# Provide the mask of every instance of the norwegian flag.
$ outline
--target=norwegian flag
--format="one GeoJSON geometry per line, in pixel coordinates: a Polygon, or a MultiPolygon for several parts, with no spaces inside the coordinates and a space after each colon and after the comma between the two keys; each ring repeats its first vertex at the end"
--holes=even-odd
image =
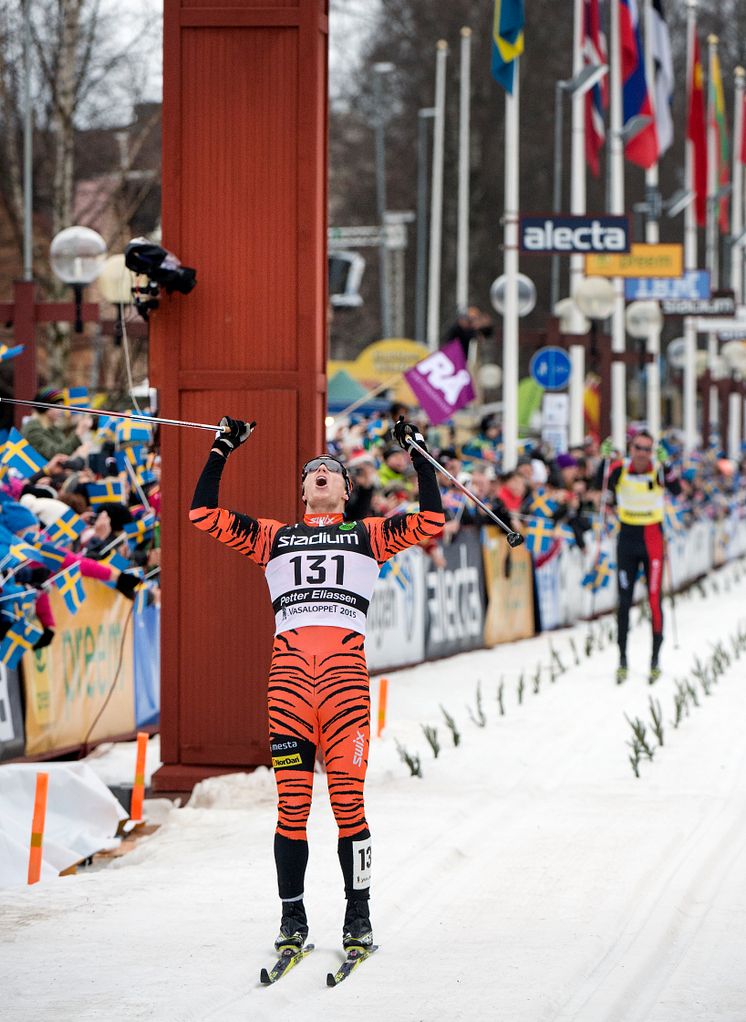
{"type": "MultiPolygon", "coordinates": [[[[605,112],[608,107],[608,87],[607,78],[603,77],[599,83],[586,94],[585,103],[585,121],[586,161],[594,175],[598,176],[600,172],[599,155],[604,145],[606,132],[605,127],[605,112]]],[[[600,66],[609,64],[605,35],[602,30],[599,6],[599,0],[584,0],[583,38],[582,47],[584,66],[600,66]]]]}

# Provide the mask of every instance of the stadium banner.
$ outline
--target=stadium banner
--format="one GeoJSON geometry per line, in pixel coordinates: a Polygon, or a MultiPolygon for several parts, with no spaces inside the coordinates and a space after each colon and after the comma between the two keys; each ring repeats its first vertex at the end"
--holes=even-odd
{"type": "Polygon", "coordinates": [[[69,612],[60,593],[56,589],[49,594],[56,623],[56,635],[49,646],[23,658],[26,705],[26,755],[35,755],[82,744],[111,691],[111,697],[87,740],[98,741],[135,731],[135,708],[133,670],[133,629],[127,620],[134,605],[96,580],[83,579],[86,599],[75,615],[69,612]]]}
{"type": "Polygon", "coordinates": [[[0,761],[24,756],[25,741],[22,702],[19,676],[17,670],[8,669],[4,664],[0,664],[0,761]]]}
{"type": "Polygon", "coordinates": [[[160,704],[160,607],[153,604],[134,614],[133,620],[134,630],[134,671],[135,721],[138,728],[148,725],[154,725],[159,722],[160,704]]]}
{"type": "Polygon", "coordinates": [[[420,547],[412,547],[401,552],[383,565],[371,602],[367,620],[365,649],[368,667],[371,673],[421,662],[425,657],[425,562],[427,558],[420,547]]]}
{"type": "Polygon", "coordinates": [[[427,602],[425,646],[425,655],[427,660],[484,647],[484,622],[486,606],[482,549],[479,531],[468,527],[461,530],[451,543],[442,548],[446,559],[446,566],[438,569],[429,559],[426,577],[426,598],[427,602]]]}
{"type": "Polygon", "coordinates": [[[533,636],[535,632],[533,602],[533,575],[531,557],[525,545],[511,550],[506,541],[503,532],[493,525],[482,528],[482,544],[487,600],[484,631],[484,645],[489,648],[497,644],[533,636]]]}

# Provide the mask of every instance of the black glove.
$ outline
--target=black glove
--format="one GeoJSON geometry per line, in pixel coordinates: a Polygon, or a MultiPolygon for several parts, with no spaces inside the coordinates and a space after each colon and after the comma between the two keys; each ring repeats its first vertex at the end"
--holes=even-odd
{"type": "Polygon", "coordinates": [[[55,633],[52,629],[45,627],[43,633],[33,646],[34,651],[48,646],[51,643],[54,637],[55,633]]]}
{"type": "Polygon", "coordinates": [[[256,425],[256,422],[248,423],[225,416],[219,422],[220,428],[216,434],[216,438],[211,449],[226,458],[230,453],[247,440],[256,425]]]}
{"type": "Polygon", "coordinates": [[[392,432],[393,437],[400,446],[409,453],[413,464],[418,472],[422,466],[429,465],[429,462],[414,448],[407,442],[407,438],[411,438],[421,448],[427,452],[426,442],[423,436],[415,425],[406,421],[401,416],[394,426],[392,432]]]}
{"type": "Polygon", "coordinates": [[[142,581],[139,577],[133,574],[122,572],[118,577],[115,584],[117,590],[128,599],[134,600],[135,591],[142,581]]]}
{"type": "Polygon", "coordinates": [[[40,566],[31,568],[23,568],[17,572],[15,577],[18,582],[22,584],[27,584],[37,588],[41,587],[50,577],[51,573],[46,567],[40,566]]]}

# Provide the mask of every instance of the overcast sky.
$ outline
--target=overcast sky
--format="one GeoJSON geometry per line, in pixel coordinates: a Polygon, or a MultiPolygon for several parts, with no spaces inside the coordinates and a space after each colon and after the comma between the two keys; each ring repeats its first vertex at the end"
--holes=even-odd
{"type": "MultiPolygon", "coordinates": [[[[345,79],[355,68],[358,62],[361,42],[374,28],[378,0],[330,0],[330,92],[333,97],[342,87],[345,79]]],[[[147,58],[147,99],[160,100],[162,92],[162,40],[158,37],[147,58]]],[[[125,40],[130,37],[140,17],[153,16],[153,0],[127,0],[128,11],[133,10],[136,17],[129,17],[122,22],[116,21],[117,29],[125,40]]]]}

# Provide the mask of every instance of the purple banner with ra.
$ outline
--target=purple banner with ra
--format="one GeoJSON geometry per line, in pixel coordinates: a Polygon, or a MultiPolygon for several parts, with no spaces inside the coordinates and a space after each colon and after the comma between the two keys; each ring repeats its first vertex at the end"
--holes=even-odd
{"type": "Polygon", "coordinates": [[[432,425],[436,425],[448,420],[457,411],[474,399],[475,394],[471,377],[466,365],[466,361],[462,346],[458,340],[454,340],[438,351],[428,356],[403,374],[432,425]]]}

